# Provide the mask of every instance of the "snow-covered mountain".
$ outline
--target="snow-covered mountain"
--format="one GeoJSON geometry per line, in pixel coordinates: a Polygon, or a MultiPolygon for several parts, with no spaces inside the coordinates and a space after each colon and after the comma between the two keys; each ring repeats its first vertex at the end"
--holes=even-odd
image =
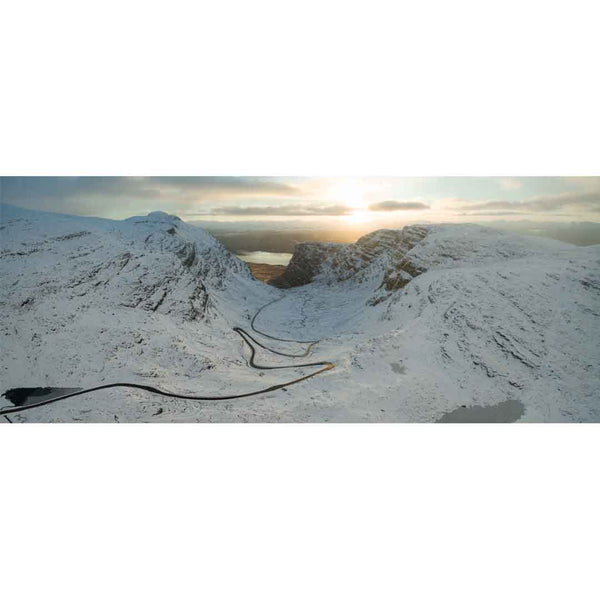
{"type": "Polygon", "coordinates": [[[54,296],[70,303],[80,304],[91,298],[97,303],[136,308],[161,314],[173,314],[187,320],[210,318],[219,293],[225,291],[233,283],[251,279],[249,268],[203,230],[183,223],[178,217],[160,212],[119,221],[35,212],[4,205],[2,212],[2,260],[7,275],[12,271],[23,273],[11,285],[16,286],[15,293],[10,293],[10,301],[20,307],[54,296]]]}
{"type": "MultiPolygon", "coordinates": [[[[232,355],[242,364],[238,337],[231,329],[262,304],[274,297],[274,290],[254,280],[247,265],[229,252],[204,230],[184,223],[178,217],[159,212],[120,221],[37,212],[4,205],[0,216],[0,312],[1,387],[56,386],[88,387],[106,381],[130,381],[149,380],[192,392],[200,375],[219,366],[225,371],[232,355]]],[[[79,405],[97,401],[86,397],[79,405]]],[[[58,405],[47,412],[62,411],[58,405]]]]}
{"type": "Polygon", "coordinates": [[[403,421],[435,420],[464,406],[490,406],[509,402],[521,405],[521,421],[600,421],[600,246],[578,247],[548,239],[520,236],[474,225],[409,226],[399,231],[377,231],[350,245],[301,245],[289,268],[293,277],[299,263],[311,272],[310,284],[289,290],[302,299],[301,315],[291,320],[285,305],[298,306],[298,299],[279,304],[280,320],[271,318],[274,329],[306,323],[308,336],[326,332],[347,349],[338,360],[351,374],[353,397],[363,397],[363,419],[378,419],[377,411],[394,414],[403,421]]]}
{"type": "MultiPolygon", "coordinates": [[[[33,386],[86,387],[106,382],[134,381],[186,393],[217,395],[262,389],[307,373],[312,369],[260,371],[248,368],[248,351],[232,327],[246,327],[260,306],[270,303],[256,318],[256,329],[281,338],[322,341],[313,348],[311,360],[331,360],[337,368],[289,388],[248,399],[209,403],[169,400],[138,391],[114,390],[92,394],[23,413],[17,420],[314,421],[437,421],[481,414],[502,420],[541,421],[600,421],[600,246],[579,247],[541,238],[519,236],[473,225],[425,225],[373,232],[352,244],[300,244],[279,283],[282,291],[254,280],[247,267],[204,231],[161,212],[120,221],[40,213],[3,206],[1,216],[0,369],[2,388],[33,386]]],[[[260,339],[267,346],[285,353],[302,353],[307,345],[260,339]]],[[[285,366],[295,361],[260,349],[257,363],[285,366]]]]}

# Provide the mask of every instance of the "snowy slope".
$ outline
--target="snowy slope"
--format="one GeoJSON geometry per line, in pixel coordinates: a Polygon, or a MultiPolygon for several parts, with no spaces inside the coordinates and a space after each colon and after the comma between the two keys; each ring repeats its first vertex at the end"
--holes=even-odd
{"type": "Polygon", "coordinates": [[[462,406],[489,406],[512,400],[522,405],[522,421],[600,421],[600,246],[578,247],[551,240],[513,235],[474,225],[411,226],[394,233],[396,244],[390,231],[375,232],[367,237],[383,240],[380,248],[366,256],[363,239],[356,244],[328,246],[329,256],[318,261],[311,284],[293,289],[271,316],[271,326],[278,331],[303,329],[307,337],[329,337],[320,347],[339,365],[330,377],[340,383],[329,399],[344,410],[343,420],[433,421],[462,406]]]}
{"type": "MultiPolygon", "coordinates": [[[[202,229],[185,224],[177,217],[161,213],[119,221],[35,212],[3,205],[0,228],[0,278],[3,283],[0,292],[0,340],[2,389],[25,386],[89,386],[112,381],[148,381],[186,391],[194,391],[199,377],[214,369],[224,381],[229,370],[229,356],[237,357],[242,368],[239,337],[230,329],[277,293],[253,279],[247,266],[202,229]]],[[[90,396],[79,402],[81,406],[98,401],[90,396]]],[[[59,413],[64,409],[58,405],[50,409],[59,413]]]]}
{"type": "MultiPolygon", "coordinates": [[[[14,420],[58,421],[437,421],[458,410],[512,404],[512,421],[600,421],[600,246],[577,247],[541,238],[519,236],[473,225],[426,225],[374,232],[353,244],[300,244],[290,264],[286,290],[278,290],[253,279],[247,267],[204,231],[163,213],[117,221],[40,213],[2,206],[1,224],[0,359],[1,389],[25,386],[85,387],[118,380],[145,383],[180,392],[218,394],[257,390],[310,372],[305,368],[280,371],[258,371],[248,367],[248,351],[231,327],[249,327],[249,320],[261,306],[272,301],[258,316],[255,327],[278,337],[319,341],[310,360],[334,360],[336,369],[292,387],[248,399],[206,403],[171,400],[132,390],[113,390],[83,396],[14,416],[14,420]]],[[[256,362],[269,365],[295,364],[293,360],[259,349],[256,362]]],[[[306,346],[260,338],[268,346],[283,352],[303,352],[306,346]]]]}

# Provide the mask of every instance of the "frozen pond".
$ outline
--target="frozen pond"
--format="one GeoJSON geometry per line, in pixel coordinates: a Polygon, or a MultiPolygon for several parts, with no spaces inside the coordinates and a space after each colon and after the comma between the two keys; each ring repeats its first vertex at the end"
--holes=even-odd
{"type": "Polygon", "coordinates": [[[515,400],[508,400],[495,405],[460,407],[447,413],[440,419],[436,422],[443,423],[507,423],[514,422],[521,418],[525,412],[523,404],[519,401],[515,400]]]}

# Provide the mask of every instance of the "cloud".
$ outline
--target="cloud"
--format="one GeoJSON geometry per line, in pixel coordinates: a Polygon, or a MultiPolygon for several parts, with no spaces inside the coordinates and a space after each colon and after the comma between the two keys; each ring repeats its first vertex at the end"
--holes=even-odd
{"type": "Polygon", "coordinates": [[[199,205],[231,198],[248,199],[274,197],[280,198],[300,196],[301,191],[298,187],[274,178],[254,177],[169,177],[0,177],[0,193],[2,202],[33,209],[54,211],[80,215],[96,215],[100,212],[105,215],[122,216],[141,213],[164,208],[174,211],[186,211],[199,205]]]}
{"type": "Polygon", "coordinates": [[[126,195],[132,197],[153,197],[170,196],[174,193],[187,194],[237,195],[250,196],[279,195],[296,196],[301,192],[297,187],[271,178],[255,177],[225,177],[211,176],[185,177],[168,176],[164,177],[110,177],[2,177],[3,194],[7,202],[14,198],[58,197],[62,198],[79,197],[95,195],[126,195]]]}
{"type": "Polygon", "coordinates": [[[383,201],[369,205],[369,210],[374,211],[387,211],[410,210],[416,210],[429,209],[430,207],[426,204],[422,202],[414,202],[383,201]]]}
{"type": "Polygon", "coordinates": [[[467,210],[475,212],[495,210],[514,209],[519,209],[524,203],[505,201],[486,201],[469,205],[467,204],[461,204],[460,206],[454,207],[454,210],[460,210],[462,211],[467,210]]]}
{"type": "Polygon", "coordinates": [[[173,189],[183,191],[215,195],[240,196],[246,197],[275,195],[282,196],[296,196],[302,193],[298,187],[279,181],[274,178],[254,177],[208,176],[202,177],[154,177],[144,178],[152,185],[164,188],[171,194],[173,189]]]}
{"type": "Polygon", "coordinates": [[[525,203],[531,209],[537,211],[550,211],[557,210],[568,207],[576,207],[592,209],[597,209],[600,205],[600,192],[590,192],[588,193],[569,193],[552,196],[543,196],[535,198],[530,201],[525,203]]]}
{"type": "Polygon", "coordinates": [[[480,213],[501,210],[506,210],[522,212],[549,212],[558,211],[562,209],[570,209],[577,208],[594,211],[595,212],[600,210],[600,192],[585,192],[583,193],[568,193],[535,197],[529,200],[519,202],[501,201],[496,200],[477,203],[469,205],[464,204],[454,209],[463,211],[467,210],[471,213],[480,213]]]}
{"type": "Polygon", "coordinates": [[[458,216],[472,216],[475,214],[478,216],[497,216],[518,215],[522,215],[525,213],[518,211],[512,211],[508,210],[504,211],[501,210],[497,211],[484,211],[473,213],[475,212],[466,212],[458,213],[458,216]]]}
{"type": "Polygon", "coordinates": [[[341,216],[351,214],[353,211],[346,206],[337,204],[316,206],[308,204],[294,203],[296,204],[284,204],[260,206],[240,206],[242,205],[213,208],[202,213],[196,213],[188,214],[188,216],[226,215],[235,216],[341,216]]]}

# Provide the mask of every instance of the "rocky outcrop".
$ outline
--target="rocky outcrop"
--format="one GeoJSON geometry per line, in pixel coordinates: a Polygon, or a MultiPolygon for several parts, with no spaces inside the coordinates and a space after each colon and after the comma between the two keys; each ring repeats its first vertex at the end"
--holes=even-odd
{"type": "Polygon", "coordinates": [[[281,275],[272,279],[270,283],[276,287],[287,288],[301,286],[310,283],[316,275],[320,273],[322,264],[329,258],[335,260],[339,250],[345,246],[345,244],[325,243],[300,243],[295,246],[292,258],[285,270],[281,275]]]}
{"type": "Polygon", "coordinates": [[[283,274],[270,283],[278,287],[285,288],[300,286],[316,281],[327,283],[341,282],[360,275],[377,262],[377,269],[385,274],[381,284],[388,291],[401,287],[402,282],[406,282],[423,271],[406,256],[413,247],[426,236],[429,230],[427,226],[408,226],[400,230],[380,230],[367,234],[352,244],[316,243],[303,243],[296,246],[291,261],[283,274]]]}

